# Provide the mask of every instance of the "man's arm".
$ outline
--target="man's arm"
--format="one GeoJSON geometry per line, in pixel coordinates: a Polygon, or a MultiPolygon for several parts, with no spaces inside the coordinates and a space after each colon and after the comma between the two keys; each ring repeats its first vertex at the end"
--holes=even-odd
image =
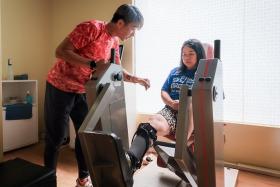
{"type": "MultiPolygon", "coordinates": [[[[66,37],[59,45],[56,50],[55,54],[57,58],[63,59],[65,61],[69,63],[82,65],[85,66],[90,67],[90,62],[94,60],[82,56],[75,52],[76,50],[76,49],[72,43],[69,38],[66,37]]],[[[105,60],[99,60],[101,61],[96,61],[95,64],[94,70],[98,71],[99,69],[102,70],[105,66],[104,64],[106,63],[105,60]]]]}
{"type": "Polygon", "coordinates": [[[128,72],[124,69],[123,68],[124,81],[135,83],[137,83],[145,87],[146,91],[150,86],[150,82],[149,79],[145,78],[140,78],[133,75],[128,72]]]}
{"type": "Polygon", "coordinates": [[[89,62],[93,59],[86,58],[81,56],[74,51],[76,50],[74,46],[71,42],[69,38],[66,37],[59,45],[56,50],[55,53],[56,57],[64,60],[69,63],[78,64],[82,65],[89,66],[88,62],[89,62]]]}

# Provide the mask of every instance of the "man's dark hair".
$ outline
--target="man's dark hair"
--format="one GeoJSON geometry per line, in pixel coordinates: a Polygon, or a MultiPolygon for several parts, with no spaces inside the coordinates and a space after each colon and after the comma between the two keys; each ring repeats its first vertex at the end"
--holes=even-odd
{"type": "Polygon", "coordinates": [[[137,7],[128,4],[124,4],[119,7],[118,8],[115,12],[111,20],[111,22],[115,23],[119,20],[121,19],[122,20],[126,23],[124,24],[134,23],[138,23],[140,29],[143,26],[144,20],[143,16],[137,7]]]}
{"type": "Polygon", "coordinates": [[[182,58],[183,48],[185,47],[189,47],[194,50],[197,56],[197,60],[195,69],[196,68],[197,68],[199,60],[201,59],[205,59],[206,58],[205,53],[203,46],[199,40],[195,39],[190,39],[186,41],[185,41],[182,46],[181,49],[180,66],[180,70],[184,71],[188,69],[187,68],[184,64],[182,58]]]}

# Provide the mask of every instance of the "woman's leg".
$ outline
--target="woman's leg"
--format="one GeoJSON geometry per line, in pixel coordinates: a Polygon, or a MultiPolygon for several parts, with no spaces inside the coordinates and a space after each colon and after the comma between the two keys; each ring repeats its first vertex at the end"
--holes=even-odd
{"type": "Polygon", "coordinates": [[[169,134],[170,132],[170,127],[166,119],[160,114],[156,114],[152,116],[148,119],[151,126],[156,129],[158,137],[159,136],[164,136],[169,134]]]}
{"type": "Polygon", "coordinates": [[[177,111],[174,110],[167,106],[166,106],[157,114],[156,114],[149,118],[149,122],[147,123],[143,123],[139,124],[137,131],[136,131],[128,153],[132,161],[132,168],[135,170],[141,166],[142,159],[144,155],[148,149],[154,142],[157,138],[157,134],[163,136],[169,134],[171,130],[174,131],[176,125],[177,119],[176,115],[177,111]]]}
{"type": "Polygon", "coordinates": [[[128,153],[131,162],[130,165],[133,172],[137,169],[141,167],[142,160],[144,156],[144,155],[148,149],[153,143],[157,138],[157,132],[155,128],[149,123],[140,123],[133,137],[133,139],[130,148],[127,153],[128,153]]]}

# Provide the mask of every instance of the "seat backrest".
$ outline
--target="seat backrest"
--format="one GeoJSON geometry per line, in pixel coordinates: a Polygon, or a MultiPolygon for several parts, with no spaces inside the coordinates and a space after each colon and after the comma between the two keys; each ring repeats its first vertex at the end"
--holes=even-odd
{"type": "Polygon", "coordinates": [[[202,43],[205,53],[206,57],[206,59],[210,59],[214,58],[214,49],[212,45],[208,43],[202,43]]]}

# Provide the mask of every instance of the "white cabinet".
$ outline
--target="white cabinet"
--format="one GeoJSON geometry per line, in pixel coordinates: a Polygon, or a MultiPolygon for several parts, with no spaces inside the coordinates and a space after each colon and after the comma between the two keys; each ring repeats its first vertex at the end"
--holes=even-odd
{"type": "Polygon", "coordinates": [[[2,103],[3,111],[2,115],[3,123],[3,146],[4,152],[39,142],[38,141],[38,95],[37,80],[2,80],[2,103]],[[11,105],[15,104],[24,103],[27,91],[29,91],[33,99],[32,108],[32,117],[27,119],[6,119],[6,109],[11,105]]]}

